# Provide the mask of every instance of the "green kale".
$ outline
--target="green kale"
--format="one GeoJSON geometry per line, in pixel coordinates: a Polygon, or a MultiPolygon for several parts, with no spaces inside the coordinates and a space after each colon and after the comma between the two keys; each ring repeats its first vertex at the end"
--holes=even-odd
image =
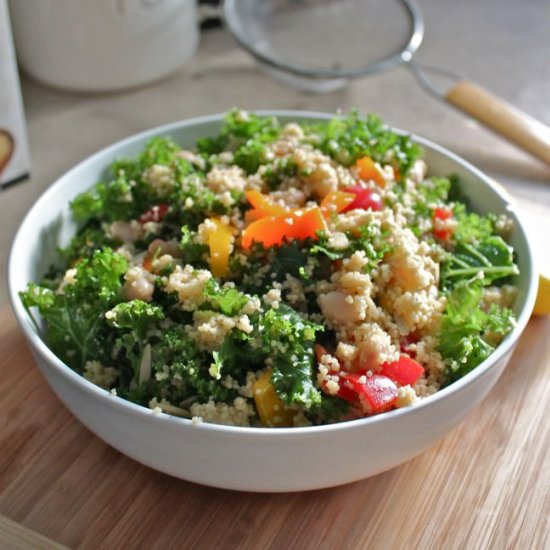
{"type": "Polygon", "coordinates": [[[180,406],[186,406],[195,401],[202,402],[207,402],[211,399],[220,402],[226,402],[238,396],[237,391],[232,388],[227,388],[221,384],[217,378],[212,376],[209,370],[209,354],[199,349],[195,343],[187,334],[183,326],[175,325],[162,333],[160,340],[154,345],[152,357],[152,371],[158,374],[156,397],[160,399],[165,397],[170,402],[180,406]]]}
{"type": "Polygon", "coordinates": [[[346,116],[333,118],[329,121],[312,126],[307,130],[318,136],[320,141],[316,145],[324,152],[339,162],[345,165],[350,165],[363,156],[369,156],[375,161],[383,163],[395,162],[402,176],[406,175],[415,161],[422,156],[423,152],[421,147],[413,142],[409,136],[394,133],[378,116],[371,114],[366,115],[356,110],[351,110],[346,116]]]}
{"type": "Polygon", "coordinates": [[[297,164],[286,156],[282,158],[277,158],[272,164],[268,164],[264,173],[263,172],[263,177],[267,184],[270,190],[274,190],[278,188],[282,182],[289,178],[297,176],[298,171],[297,164]]]}
{"type": "MultiPolygon", "coordinates": [[[[215,372],[221,377],[230,375],[241,383],[244,383],[247,371],[256,371],[264,367],[266,356],[266,351],[261,345],[257,345],[258,339],[258,328],[250,335],[238,330],[233,330],[226,335],[219,350],[213,354],[215,372]]],[[[259,327],[260,320],[260,315],[255,315],[251,317],[251,322],[254,327],[259,327]]]]}
{"type": "Polygon", "coordinates": [[[481,241],[491,236],[494,232],[494,218],[490,215],[484,216],[468,211],[464,203],[456,203],[454,209],[454,217],[457,223],[456,227],[453,232],[453,240],[460,243],[472,243],[476,244],[481,241]]]}
{"type": "Polygon", "coordinates": [[[244,142],[250,139],[258,138],[265,142],[272,141],[277,138],[281,131],[279,122],[273,117],[264,117],[251,113],[243,114],[243,110],[235,109],[228,113],[225,118],[221,133],[223,135],[227,135],[233,138],[241,140],[244,142]]]}
{"type": "Polygon", "coordinates": [[[140,339],[145,340],[147,329],[154,323],[163,319],[164,315],[162,308],[147,303],[141,300],[136,299],[128,302],[122,302],[116,305],[111,311],[107,321],[110,326],[117,329],[125,329],[133,331],[140,339]]]}
{"type": "Polygon", "coordinates": [[[482,310],[483,285],[480,279],[462,281],[448,294],[446,307],[443,314],[439,337],[439,344],[438,349],[447,364],[446,383],[450,383],[462,377],[478,365],[496,349],[491,345],[489,336],[492,332],[504,337],[513,327],[513,314],[511,310],[494,305],[487,311],[482,310]]]}
{"type": "Polygon", "coordinates": [[[416,187],[417,192],[423,196],[424,202],[429,203],[443,203],[447,201],[450,189],[451,189],[451,181],[457,176],[449,176],[448,178],[442,177],[435,177],[433,176],[428,179],[418,184],[416,187]]]}
{"type": "Polygon", "coordinates": [[[261,165],[265,164],[267,159],[266,157],[267,149],[265,144],[261,141],[257,139],[250,139],[237,149],[234,155],[234,164],[240,167],[248,174],[254,174],[261,165]]]}
{"type": "Polygon", "coordinates": [[[371,270],[382,261],[385,255],[391,250],[391,246],[387,240],[388,233],[372,224],[365,224],[352,231],[346,233],[349,243],[347,247],[343,249],[335,249],[330,247],[328,235],[323,232],[319,232],[318,240],[311,248],[310,252],[317,255],[324,256],[333,261],[345,258],[350,256],[357,251],[363,251],[368,259],[367,269],[371,270]]]}
{"type": "Polygon", "coordinates": [[[107,183],[98,183],[92,190],[83,193],[79,195],[72,201],[70,205],[74,219],[78,221],[88,220],[90,218],[97,218],[111,222],[117,220],[129,220],[134,218],[144,211],[134,200],[132,187],[125,175],[119,175],[117,178],[107,183]]]}
{"type": "Polygon", "coordinates": [[[181,234],[180,245],[185,263],[190,264],[196,267],[206,267],[206,263],[203,259],[208,252],[208,246],[200,243],[196,243],[196,238],[197,232],[190,230],[188,226],[185,225],[181,227],[181,234]]]}
{"type": "Polygon", "coordinates": [[[201,308],[219,312],[228,316],[236,316],[249,301],[249,297],[234,288],[221,288],[215,278],[209,279],[204,288],[203,293],[205,299],[205,303],[201,308]]]}
{"type": "Polygon", "coordinates": [[[155,328],[158,322],[165,318],[162,308],[139,300],[132,300],[128,302],[121,302],[112,308],[106,317],[108,326],[115,329],[114,333],[115,337],[113,347],[112,358],[116,360],[119,373],[119,385],[121,389],[127,388],[131,389],[131,400],[142,403],[147,399],[148,395],[147,387],[149,382],[140,383],[140,369],[147,344],[155,344],[154,339],[151,343],[148,332],[155,328]]]}
{"type": "Polygon", "coordinates": [[[128,266],[126,259],[107,249],[95,252],[91,260],[86,258],[77,263],[74,283],[66,284],[60,293],[32,284],[20,296],[31,317],[38,327],[30,309],[36,307],[47,325],[47,341],[53,352],[75,369],[81,371],[86,361],[105,355],[106,343],[101,340],[102,331],[105,327],[105,312],[117,303],[121,299],[122,276],[126,271],[128,266]]]}
{"type": "Polygon", "coordinates": [[[112,239],[107,236],[97,221],[90,220],[90,222],[80,229],[76,235],[71,239],[70,244],[66,247],[58,250],[60,257],[65,261],[66,265],[70,265],[84,258],[91,258],[96,251],[102,248],[108,247],[112,247],[115,243],[112,239]]]}
{"type": "Polygon", "coordinates": [[[265,312],[255,314],[250,318],[254,330],[250,335],[234,329],[226,335],[220,349],[214,356],[214,367],[218,377],[230,374],[237,379],[248,370],[255,371],[264,368],[267,358],[272,369],[272,381],[278,396],[288,405],[298,405],[308,409],[321,402],[321,394],[314,384],[314,357],[313,348],[317,333],[324,328],[305,320],[299,313],[288,306],[282,304],[276,309],[270,309],[265,312]]]}
{"type": "Polygon", "coordinates": [[[431,218],[434,206],[443,204],[447,201],[453,175],[448,178],[436,177],[431,177],[416,185],[415,189],[416,193],[415,201],[413,205],[413,209],[417,217],[431,218]]]}
{"type": "Polygon", "coordinates": [[[195,170],[193,166],[188,162],[177,155],[181,148],[169,138],[155,137],[149,141],[144,151],[135,159],[122,159],[114,162],[111,168],[112,177],[110,181],[98,183],[90,190],[80,194],[71,202],[71,209],[74,217],[78,222],[92,218],[110,222],[118,220],[128,221],[137,218],[161,200],[158,194],[144,178],[145,171],[156,164],[170,167],[174,183],[180,181],[195,170]]]}
{"type": "Polygon", "coordinates": [[[301,278],[304,269],[308,262],[308,248],[307,243],[295,240],[281,246],[272,248],[268,253],[268,262],[270,266],[269,277],[270,281],[280,281],[284,280],[287,274],[297,278],[301,278]]]}
{"type": "Polygon", "coordinates": [[[167,166],[171,166],[176,160],[183,160],[178,158],[177,154],[182,148],[169,137],[154,137],[148,141],[144,149],[136,159],[119,159],[113,163],[111,171],[114,177],[123,172],[131,180],[139,180],[145,170],[156,164],[167,166]]]}
{"type": "Polygon", "coordinates": [[[320,402],[320,392],[313,383],[314,355],[313,349],[317,332],[323,330],[322,326],[314,324],[304,319],[298,312],[287,306],[281,304],[278,308],[268,310],[260,321],[260,329],[265,351],[271,355],[272,367],[272,379],[277,395],[288,405],[296,404],[308,409],[315,404],[320,402]]]}
{"type": "Polygon", "coordinates": [[[274,141],[280,133],[280,124],[272,117],[263,117],[250,113],[243,115],[242,111],[235,109],[225,117],[219,136],[212,138],[203,138],[197,141],[197,149],[206,156],[220,153],[230,145],[234,153],[234,163],[242,168],[248,173],[255,173],[259,166],[265,162],[266,144],[274,141]]]}
{"type": "Polygon", "coordinates": [[[485,238],[476,245],[465,242],[458,243],[453,252],[448,254],[448,258],[442,262],[441,271],[441,287],[445,289],[452,288],[461,281],[468,280],[482,272],[482,284],[489,285],[519,272],[513,257],[513,250],[500,236],[490,236],[485,238]]]}
{"type": "Polygon", "coordinates": [[[338,422],[342,420],[348,412],[351,406],[350,402],[337,397],[327,395],[321,391],[321,398],[319,402],[314,404],[307,412],[307,416],[315,425],[324,424],[328,424],[338,422]]]}
{"type": "MultiPolygon", "coordinates": [[[[179,185],[175,186],[169,198],[169,202],[174,206],[171,211],[170,215],[165,218],[164,223],[171,223],[174,227],[179,229],[182,225],[186,225],[190,229],[195,229],[203,222],[206,217],[230,214],[231,208],[223,204],[220,199],[220,195],[214,192],[204,185],[204,175],[201,173],[194,173],[182,179],[179,185]]],[[[233,197],[236,201],[240,200],[240,193],[232,192],[233,197]]]]}

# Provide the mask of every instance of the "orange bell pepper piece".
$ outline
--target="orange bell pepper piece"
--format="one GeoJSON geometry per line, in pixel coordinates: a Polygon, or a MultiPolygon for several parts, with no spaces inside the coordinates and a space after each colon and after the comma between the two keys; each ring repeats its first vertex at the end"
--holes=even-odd
{"type": "Polygon", "coordinates": [[[281,245],[286,240],[316,238],[316,232],[325,228],[325,222],[319,207],[314,207],[307,210],[299,210],[289,211],[281,214],[264,217],[251,223],[243,232],[242,237],[242,248],[249,249],[253,242],[257,242],[261,243],[266,247],[281,245]]]}
{"type": "Polygon", "coordinates": [[[216,277],[223,277],[227,275],[229,263],[229,259],[233,237],[231,227],[218,219],[210,219],[216,225],[216,229],[209,232],[208,239],[208,243],[210,251],[209,261],[212,274],[216,277]]]}
{"type": "Polygon", "coordinates": [[[380,171],[377,168],[375,164],[371,158],[367,156],[357,159],[356,166],[360,178],[365,181],[374,180],[379,186],[385,186],[386,183],[384,178],[380,171]]]}
{"type": "Polygon", "coordinates": [[[340,213],[355,200],[356,196],[355,194],[343,191],[330,191],[323,199],[320,206],[322,212],[325,217],[329,217],[333,213],[340,213]]]}
{"type": "Polygon", "coordinates": [[[316,232],[325,228],[325,222],[321,211],[319,207],[314,207],[307,210],[297,210],[292,213],[294,220],[293,228],[289,237],[292,239],[304,239],[309,238],[316,239],[317,237],[316,232]]]}
{"type": "Polygon", "coordinates": [[[258,415],[263,424],[270,427],[289,427],[293,426],[293,418],[297,412],[287,407],[277,395],[271,380],[271,370],[269,369],[261,375],[259,379],[253,384],[253,394],[258,415]]]}
{"type": "Polygon", "coordinates": [[[282,214],[286,213],[289,210],[281,206],[270,201],[269,197],[256,190],[245,191],[246,198],[253,208],[245,213],[245,219],[248,221],[255,221],[267,216],[282,214]]]}

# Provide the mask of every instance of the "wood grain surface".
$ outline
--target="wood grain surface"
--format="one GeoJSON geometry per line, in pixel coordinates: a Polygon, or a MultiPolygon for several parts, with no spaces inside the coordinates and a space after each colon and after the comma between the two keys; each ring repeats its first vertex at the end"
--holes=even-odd
{"type": "MultiPolygon", "coordinates": [[[[295,494],[250,494],[208,488],[169,477],[142,466],[107,446],[75,420],[52,393],[35,366],[11,312],[5,307],[0,313],[0,512],[20,526],[21,538],[12,548],[34,548],[32,540],[24,538],[28,529],[68,547],[92,549],[248,548],[340,548],[399,549],[403,548],[466,549],[493,548],[545,549],[550,547],[550,318],[532,319],[506,371],[487,399],[456,429],[431,450],[400,467],[364,481],[332,489],[295,494]]],[[[0,548],[10,548],[8,540],[0,538],[0,548]]]]}

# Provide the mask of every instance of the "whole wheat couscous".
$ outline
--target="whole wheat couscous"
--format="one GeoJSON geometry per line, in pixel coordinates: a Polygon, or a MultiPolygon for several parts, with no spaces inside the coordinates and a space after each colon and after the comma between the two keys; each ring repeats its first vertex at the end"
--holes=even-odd
{"type": "Polygon", "coordinates": [[[379,118],[354,111],[323,123],[281,124],[275,119],[235,110],[227,114],[219,136],[199,139],[193,150],[185,150],[169,138],[154,137],[137,158],[115,161],[109,180],[74,198],[70,208],[81,228],[40,283],[32,284],[20,295],[31,316],[37,311],[45,323],[47,344],[69,366],[109,393],[149,407],[156,414],[172,414],[199,422],[272,427],[318,425],[363,417],[414,404],[468,373],[488,357],[514,325],[515,276],[518,272],[507,236],[513,228],[506,217],[473,213],[466,205],[457,177],[431,177],[420,147],[407,136],[394,133],[379,118]]]}

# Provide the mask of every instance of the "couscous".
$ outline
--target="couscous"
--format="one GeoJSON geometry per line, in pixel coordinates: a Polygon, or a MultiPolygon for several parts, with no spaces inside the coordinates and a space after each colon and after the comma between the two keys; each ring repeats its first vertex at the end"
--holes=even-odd
{"type": "Polygon", "coordinates": [[[51,349],[74,370],[112,394],[149,407],[153,414],[172,414],[200,422],[273,427],[315,425],[359,418],[411,405],[468,373],[488,357],[512,327],[517,268],[506,238],[513,229],[507,218],[470,212],[456,177],[432,177],[422,157],[422,149],[408,137],[394,133],[379,118],[354,111],[325,123],[286,124],[237,110],[228,113],[219,136],[199,139],[194,150],[185,150],[168,138],[153,138],[139,157],[114,163],[111,179],[78,196],[70,205],[81,228],[40,284],[32,284],[20,295],[31,316],[36,309],[46,324],[45,336],[51,349]]]}

